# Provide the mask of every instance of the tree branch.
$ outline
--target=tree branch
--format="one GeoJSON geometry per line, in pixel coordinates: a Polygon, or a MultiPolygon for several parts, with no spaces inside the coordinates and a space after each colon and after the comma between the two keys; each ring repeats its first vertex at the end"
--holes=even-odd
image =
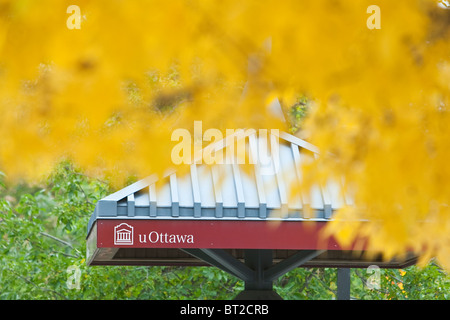
{"type": "Polygon", "coordinates": [[[88,196],[84,190],[78,182],[75,182],[77,186],[82,192],[84,194],[85,200],[88,204],[93,205],[95,205],[90,201],[88,196]]]}
{"type": "Polygon", "coordinates": [[[311,271],[310,273],[306,278],[304,283],[300,289],[299,288],[299,292],[302,292],[307,286],[309,282],[313,275],[313,274],[311,271]]]}
{"type": "Polygon", "coordinates": [[[68,298],[58,292],[51,289],[40,287],[30,280],[23,276],[19,274],[10,268],[8,268],[8,270],[24,281],[30,284],[36,288],[41,290],[44,291],[52,293],[64,299],[65,301],[68,298]]]}
{"type": "Polygon", "coordinates": [[[71,172],[76,175],[81,176],[88,179],[94,179],[103,184],[108,185],[110,185],[107,182],[96,177],[92,177],[85,174],[73,171],[71,172]]]}
{"type": "Polygon", "coordinates": [[[335,295],[337,295],[337,291],[334,290],[329,287],[324,281],[314,274],[314,272],[311,272],[311,276],[315,278],[327,289],[335,295]]]}
{"type": "Polygon", "coordinates": [[[51,239],[61,243],[71,248],[72,249],[74,249],[72,245],[70,243],[60,239],[47,233],[43,232],[39,232],[39,234],[40,234],[51,239]]]}

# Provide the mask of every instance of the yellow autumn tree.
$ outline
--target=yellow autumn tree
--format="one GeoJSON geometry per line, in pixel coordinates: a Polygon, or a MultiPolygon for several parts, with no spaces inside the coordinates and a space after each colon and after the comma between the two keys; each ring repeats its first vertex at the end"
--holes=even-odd
{"type": "Polygon", "coordinates": [[[195,120],[202,120],[205,128],[284,128],[270,113],[266,105],[276,96],[288,107],[300,93],[310,97],[312,106],[300,136],[319,147],[321,155],[313,165],[305,168],[305,184],[314,179],[343,179],[346,191],[354,196],[354,205],[339,211],[329,229],[344,245],[359,236],[369,236],[371,248],[385,253],[386,259],[409,248],[422,253],[423,260],[436,255],[442,265],[450,270],[450,170],[447,162],[450,157],[449,95],[450,91],[450,10],[446,9],[446,1],[426,0],[316,1],[232,0],[226,1],[148,0],[130,1],[0,0],[0,168],[12,179],[37,179],[62,158],[70,158],[92,175],[108,175],[115,178],[130,174],[144,176],[151,172],[161,173],[169,167],[171,151],[170,136],[176,127],[191,129],[195,120]],[[249,86],[246,98],[242,100],[242,90],[247,81],[249,86]],[[350,222],[363,219],[369,222],[350,222]]]}

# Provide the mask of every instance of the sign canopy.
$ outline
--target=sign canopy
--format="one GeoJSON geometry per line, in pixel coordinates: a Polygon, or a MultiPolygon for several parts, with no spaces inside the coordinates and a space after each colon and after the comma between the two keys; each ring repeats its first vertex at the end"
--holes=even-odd
{"type": "Polygon", "coordinates": [[[150,176],[100,200],[89,222],[87,242],[87,264],[92,265],[183,265],[190,266],[215,265],[230,272],[223,262],[238,265],[244,261],[247,250],[262,250],[271,254],[271,263],[295,260],[294,267],[366,267],[373,264],[383,267],[399,268],[415,263],[416,258],[409,256],[404,260],[383,261],[379,255],[367,255],[363,248],[342,248],[333,238],[323,239],[321,233],[328,221],[333,218],[333,213],[344,205],[352,205],[352,199],[346,195],[342,195],[339,183],[329,181],[326,185],[317,185],[308,193],[296,191],[297,196],[291,197],[291,191],[297,190],[302,177],[301,165],[318,157],[318,149],[307,142],[287,133],[276,130],[263,133],[253,130],[241,130],[212,145],[215,152],[222,151],[223,161],[210,165],[199,159],[190,165],[184,173],[173,171],[162,177],[150,176]],[[300,252],[310,253],[307,259],[294,260],[300,252]],[[235,156],[244,153],[243,157],[235,156]]]}

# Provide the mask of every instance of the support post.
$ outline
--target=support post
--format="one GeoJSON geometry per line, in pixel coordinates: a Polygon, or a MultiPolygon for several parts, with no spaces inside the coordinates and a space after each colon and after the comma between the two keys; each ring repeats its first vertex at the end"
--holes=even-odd
{"type": "Polygon", "coordinates": [[[250,281],[246,281],[245,286],[246,290],[272,290],[273,281],[269,280],[264,277],[264,270],[268,268],[272,265],[272,250],[267,250],[249,249],[244,252],[245,263],[250,269],[254,270],[254,278],[250,281]]]}
{"type": "Polygon", "coordinates": [[[338,268],[337,273],[337,300],[350,300],[350,268],[338,268]]]}
{"type": "Polygon", "coordinates": [[[264,274],[264,270],[270,268],[273,262],[272,255],[272,250],[266,249],[248,249],[244,251],[245,265],[253,270],[253,278],[245,282],[245,289],[234,298],[237,300],[283,300],[273,289],[273,279],[267,279],[264,274]]]}

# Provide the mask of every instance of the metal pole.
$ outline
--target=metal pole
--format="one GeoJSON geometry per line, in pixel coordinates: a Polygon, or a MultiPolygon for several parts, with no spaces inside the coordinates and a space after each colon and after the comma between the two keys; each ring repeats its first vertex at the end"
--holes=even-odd
{"type": "Polygon", "coordinates": [[[253,278],[249,279],[245,281],[245,290],[239,293],[235,298],[237,300],[283,300],[273,289],[273,284],[272,279],[266,279],[264,276],[264,270],[272,265],[272,250],[260,249],[247,249],[244,251],[245,265],[253,271],[253,278]]]}
{"type": "Polygon", "coordinates": [[[350,300],[350,268],[338,268],[337,273],[337,300],[350,300]]]}
{"type": "Polygon", "coordinates": [[[268,268],[272,265],[272,250],[256,249],[248,249],[244,251],[245,263],[248,267],[254,271],[254,278],[250,281],[246,281],[245,286],[246,290],[272,290],[273,286],[272,279],[268,279],[264,277],[264,270],[268,268]]]}

